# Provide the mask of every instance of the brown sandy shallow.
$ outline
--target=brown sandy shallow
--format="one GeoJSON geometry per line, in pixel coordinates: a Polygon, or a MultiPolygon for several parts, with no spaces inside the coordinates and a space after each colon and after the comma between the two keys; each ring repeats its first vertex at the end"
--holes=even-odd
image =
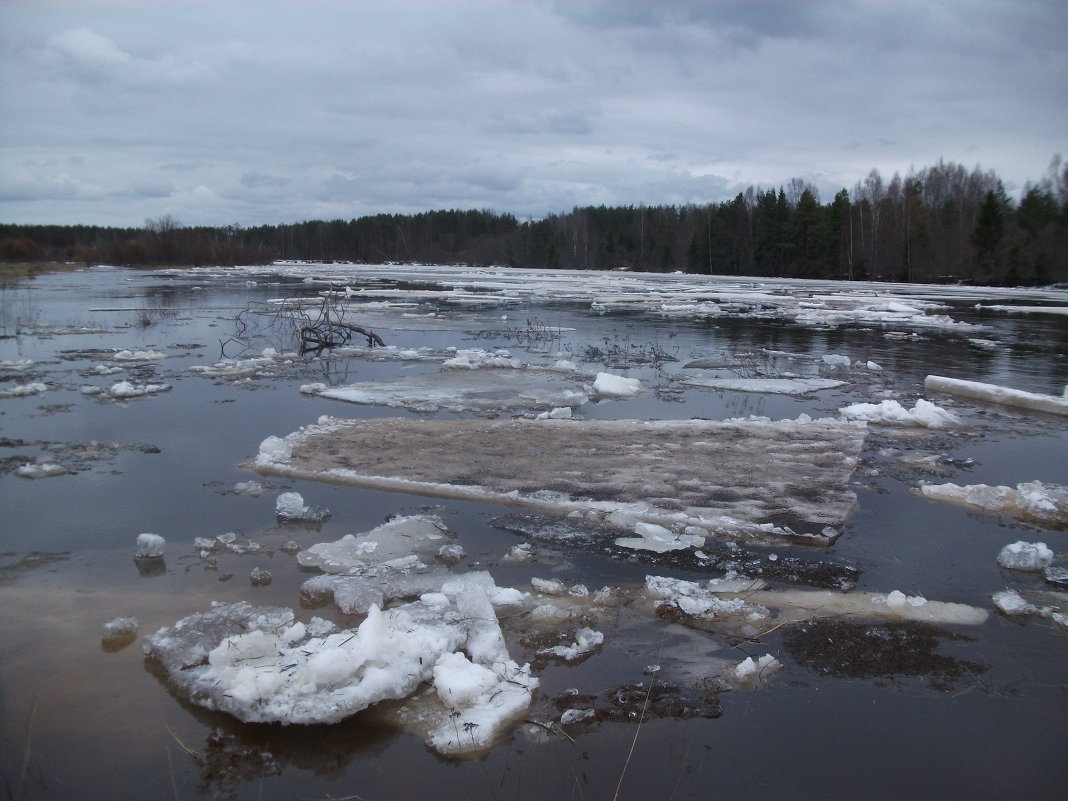
{"type": "Polygon", "coordinates": [[[785,421],[750,419],[722,421],[426,420],[406,419],[326,420],[285,437],[266,440],[253,468],[262,473],[429,495],[508,504],[561,514],[578,515],[626,528],[637,522],[656,523],[680,532],[688,526],[702,528],[707,534],[772,541],[798,537],[820,545],[834,539],[857,501],[848,485],[865,438],[866,426],[832,419],[785,421]]]}

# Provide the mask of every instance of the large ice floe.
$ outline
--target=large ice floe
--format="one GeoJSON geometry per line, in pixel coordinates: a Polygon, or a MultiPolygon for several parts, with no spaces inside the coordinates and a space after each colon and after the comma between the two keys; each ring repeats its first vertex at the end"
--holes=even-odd
{"type": "Polygon", "coordinates": [[[1015,488],[1006,486],[979,484],[961,486],[953,483],[920,485],[919,490],[923,497],[933,500],[960,504],[991,513],[1013,515],[1026,521],[1053,528],[1068,528],[1068,487],[1036,481],[1019,483],[1015,488]]]}
{"type": "Polygon", "coordinates": [[[300,391],[307,394],[364,405],[380,405],[423,413],[441,411],[497,414],[503,411],[526,410],[538,411],[580,406],[588,402],[591,389],[566,372],[533,368],[520,370],[513,368],[481,368],[476,381],[456,370],[444,370],[437,373],[332,387],[320,382],[302,385],[300,391]]]}
{"type": "Polygon", "coordinates": [[[864,424],[804,417],[773,422],[765,418],[717,421],[425,420],[397,419],[343,420],[328,418],[283,438],[272,436],[263,441],[253,467],[262,473],[389,490],[518,506],[558,515],[569,515],[633,532],[650,547],[662,547],[667,540],[685,536],[678,544],[693,547],[708,536],[768,542],[805,538],[818,545],[833,540],[855,504],[855,494],[847,487],[867,431],[864,424]],[[640,522],[670,530],[670,536],[656,529],[635,529],[640,522]]]}
{"type": "Polygon", "coordinates": [[[1005,405],[1026,410],[1068,415],[1068,387],[1065,387],[1063,396],[1047,395],[986,383],[957,379],[934,375],[928,375],[925,380],[925,390],[932,393],[937,392],[986,403],[1005,405]]]}
{"type": "Polygon", "coordinates": [[[520,666],[509,657],[490,597],[495,586],[489,574],[476,572],[456,576],[440,584],[438,591],[385,610],[374,604],[356,629],[342,629],[319,617],[300,623],[290,608],[256,607],[244,602],[223,604],[185,618],[146,637],[145,652],[174,690],[200,706],[229,713],[242,721],[290,724],[335,723],[380,702],[407,698],[426,685],[419,724],[430,746],[444,755],[483,751],[526,714],[538,682],[527,665],[520,666]]]}
{"type": "Polygon", "coordinates": [[[844,386],[846,382],[837,379],[806,377],[784,378],[710,378],[685,376],[680,379],[682,383],[693,386],[717,390],[794,395],[805,395],[828,389],[832,389],[844,386]]]}

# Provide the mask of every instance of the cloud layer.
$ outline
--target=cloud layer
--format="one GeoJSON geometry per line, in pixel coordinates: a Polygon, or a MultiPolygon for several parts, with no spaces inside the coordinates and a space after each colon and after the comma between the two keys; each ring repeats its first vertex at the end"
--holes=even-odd
{"type": "Polygon", "coordinates": [[[486,208],[534,217],[584,204],[703,203],[729,198],[751,184],[778,185],[800,176],[818,186],[825,200],[877,168],[887,176],[945,159],[997,171],[1011,191],[1042,175],[1052,155],[1067,148],[1068,6],[1060,0],[1025,2],[743,2],[612,0],[533,2],[494,0],[395,0],[389,3],[315,2],[155,2],[0,0],[5,19],[0,47],[0,222],[132,224],[168,213],[186,224],[270,223],[442,208],[486,208]]]}

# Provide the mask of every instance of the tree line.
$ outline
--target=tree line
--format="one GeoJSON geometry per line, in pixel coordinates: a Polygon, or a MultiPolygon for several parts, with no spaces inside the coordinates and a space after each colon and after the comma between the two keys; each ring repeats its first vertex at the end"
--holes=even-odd
{"type": "Polygon", "coordinates": [[[1057,156],[1041,180],[1026,185],[1018,201],[1009,197],[996,173],[945,162],[885,180],[877,170],[825,203],[810,182],[796,178],[779,187],[750,187],[732,199],[706,205],[585,207],[535,220],[487,210],[443,210],[412,214],[379,214],[352,219],[255,226],[184,226],[170,216],[147,220],[143,228],[75,226],[0,225],[0,259],[11,261],[58,260],[135,266],[264,264],[278,259],[361,262],[460,263],[535,268],[687,272],[707,274],[916,282],[965,282],[988,285],[1042,285],[1068,281],[1068,166],[1057,156]]]}

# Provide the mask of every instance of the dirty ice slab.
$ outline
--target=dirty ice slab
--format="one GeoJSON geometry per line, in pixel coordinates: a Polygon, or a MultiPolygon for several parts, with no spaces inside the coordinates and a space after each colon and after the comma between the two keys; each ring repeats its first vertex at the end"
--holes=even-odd
{"type": "Polygon", "coordinates": [[[557,514],[580,514],[589,520],[632,530],[638,522],[659,524],[681,533],[772,541],[801,536],[819,545],[835,537],[857,499],[847,486],[865,437],[866,426],[832,419],[811,420],[804,416],[793,422],[756,419],[718,421],[426,420],[400,419],[341,420],[328,418],[283,438],[267,437],[253,466],[259,472],[366,487],[519,506],[557,514]]]}

